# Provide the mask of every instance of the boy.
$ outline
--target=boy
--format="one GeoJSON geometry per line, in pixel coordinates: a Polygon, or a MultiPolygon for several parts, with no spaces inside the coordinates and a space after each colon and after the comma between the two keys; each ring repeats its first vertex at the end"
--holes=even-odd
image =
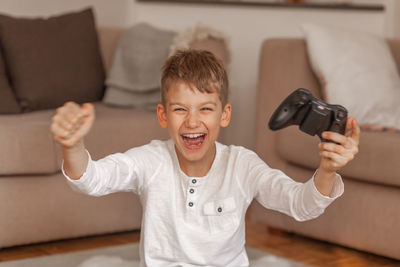
{"type": "Polygon", "coordinates": [[[63,170],[72,188],[87,194],[98,196],[120,191],[131,191],[139,195],[143,208],[142,231],[140,244],[141,266],[249,266],[245,248],[245,213],[253,198],[265,207],[283,212],[300,221],[311,219],[320,215],[329,204],[343,193],[343,184],[341,178],[336,172],[353,158],[358,149],[359,128],[354,118],[349,118],[346,131],[353,130],[349,137],[331,132],[324,132],[324,138],[338,142],[319,144],[321,151],[321,163],[315,175],[306,183],[297,183],[278,170],[272,169],[253,152],[242,147],[222,145],[216,141],[220,128],[228,126],[231,116],[231,105],[227,102],[228,88],[227,74],[219,61],[210,52],[190,50],[178,52],[167,60],[163,68],[161,83],[162,104],[157,105],[157,115],[161,127],[168,129],[171,139],[167,141],[154,141],[144,146],[131,149],[124,153],[113,154],[98,161],[92,161],[83,144],[83,138],[89,131],[94,119],[94,112],[92,104],[85,104],[81,107],[73,103],[68,103],[58,109],[51,126],[54,137],[62,146],[64,158],[63,170]]]}

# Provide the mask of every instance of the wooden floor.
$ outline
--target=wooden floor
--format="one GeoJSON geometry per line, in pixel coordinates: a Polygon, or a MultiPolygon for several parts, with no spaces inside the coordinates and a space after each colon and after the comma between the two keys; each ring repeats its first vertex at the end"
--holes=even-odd
{"type": "MultiPolygon", "coordinates": [[[[310,266],[341,267],[350,266],[354,267],[395,266],[400,266],[400,262],[386,258],[334,245],[324,242],[318,241],[292,234],[286,233],[260,225],[247,223],[247,245],[268,252],[303,263],[310,266]]],[[[0,262],[33,257],[78,251],[89,249],[130,243],[139,241],[140,235],[138,231],[126,232],[99,236],[52,242],[33,245],[8,248],[0,250],[0,262]]]]}

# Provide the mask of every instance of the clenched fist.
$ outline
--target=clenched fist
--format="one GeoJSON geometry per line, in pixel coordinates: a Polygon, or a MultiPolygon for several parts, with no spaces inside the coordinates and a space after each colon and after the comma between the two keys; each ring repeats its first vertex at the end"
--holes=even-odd
{"type": "Polygon", "coordinates": [[[81,106],[73,102],[67,102],[61,107],[56,110],[56,114],[52,118],[50,129],[52,133],[55,140],[60,143],[63,147],[67,148],[71,148],[84,138],[83,137],[90,131],[92,126],[95,116],[94,106],[89,103],[84,104],[81,106]]]}

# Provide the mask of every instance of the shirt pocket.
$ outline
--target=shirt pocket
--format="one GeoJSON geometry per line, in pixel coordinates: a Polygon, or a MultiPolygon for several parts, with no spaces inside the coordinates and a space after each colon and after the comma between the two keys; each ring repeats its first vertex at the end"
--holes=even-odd
{"type": "Polygon", "coordinates": [[[233,229],[237,228],[239,224],[239,220],[237,208],[234,197],[231,197],[223,199],[205,203],[203,210],[204,215],[206,216],[209,224],[211,234],[215,234],[228,231],[232,231],[233,229]]]}

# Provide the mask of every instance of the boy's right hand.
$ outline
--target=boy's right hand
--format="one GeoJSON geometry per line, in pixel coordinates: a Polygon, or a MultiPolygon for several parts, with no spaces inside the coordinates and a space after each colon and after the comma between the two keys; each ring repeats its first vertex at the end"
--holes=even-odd
{"type": "Polygon", "coordinates": [[[86,103],[81,106],[76,103],[72,102],[67,102],[61,107],[57,108],[56,113],[52,118],[50,129],[53,135],[54,139],[58,142],[65,148],[71,148],[83,139],[83,138],[90,130],[94,121],[95,115],[94,107],[91,103],[86,103]]]}

